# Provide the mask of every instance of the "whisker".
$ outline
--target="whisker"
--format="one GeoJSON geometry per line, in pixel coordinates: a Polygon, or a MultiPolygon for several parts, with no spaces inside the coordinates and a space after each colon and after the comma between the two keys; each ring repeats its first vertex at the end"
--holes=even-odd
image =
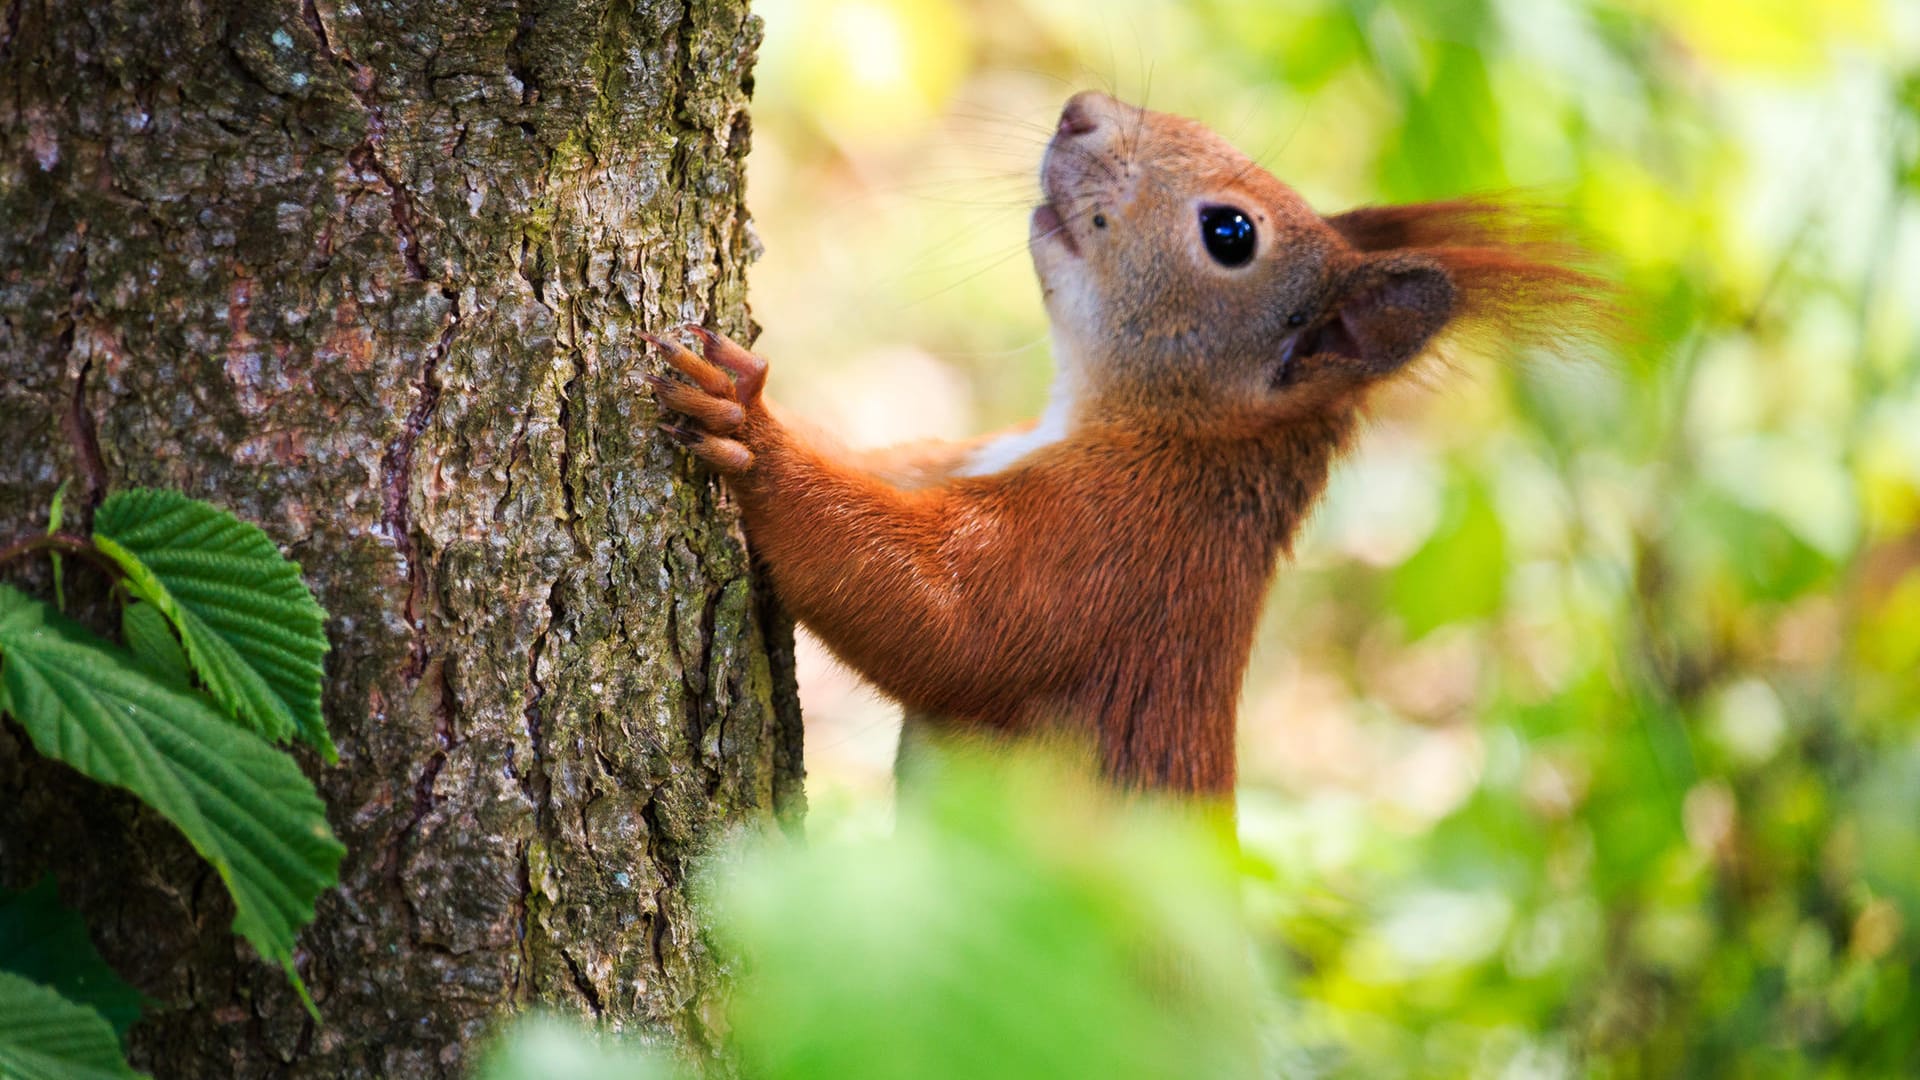
{"type": "MultiPolygon", "coordinates": [[[[1024,243],[1000,256],[973,272],[936,290],[907,301],[908,305],[924,303],[966,284],[1003,265],[1009,260],[1030,249],[1031,243],[1024,243]]],[[[1041,234],[1042,239],[1050,238],[1066,228],[1072,223],[1085,218],[1094,211],[1089,207],[1063,216],[1060,225],[1041,234]]]]}
{"type": "Polygon", "coordinates": [[[938,359],[949,360],[971,360],[1002,359],[1030,351],[1037,346],[1046,344],[1051,336],[1051,330],[1043,330],[1041,333],[1023,342],[1004,349],[992,350],[963,350],[943,351],[933,350],[928,353],[938,359]]]}

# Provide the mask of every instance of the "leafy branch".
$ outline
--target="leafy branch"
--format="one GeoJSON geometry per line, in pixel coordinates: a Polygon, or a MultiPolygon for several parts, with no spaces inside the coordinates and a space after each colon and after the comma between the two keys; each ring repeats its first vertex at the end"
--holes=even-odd
{"type": "MultiPolygon", "coordinates": [[[[216,870],[236,904],[234,928],[264,958],[280,963],[309,1012],[317,1013],[294,967],[295,935],[313,918],[318,895],[336,883],[343,850],[326,822],[324,803],[291,756],[274,745],[299,738],[332,762],[338,758],[320,712],[325,612],[264,532],[213,506],[168,491],[134,490],[114,494],[100,506],[89,538],[60,532],[57,498],[49,530],[0,546],[0,566],[34,554],[82,559],[115,581],[124,645],[102,638],[39,599],[0,583],[0,713],[19,723],[38,751],[103,783],[127,789],[172,823],[216,870]]],[[[129,1075],[102,1013],[60,995],[61,970],[25,971],[18,951],[0,958],[0,1075],[129,1075]]],[[[0,901],[0,939],[54,934],[47,904],[0,901]]]]}

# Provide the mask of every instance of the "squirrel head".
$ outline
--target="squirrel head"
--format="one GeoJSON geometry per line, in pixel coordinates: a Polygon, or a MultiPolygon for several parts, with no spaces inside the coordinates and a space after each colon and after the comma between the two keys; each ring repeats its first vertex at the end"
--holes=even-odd
{"type": "Polygon", "coordinates": [[[1362,209],[1324,219],[1298,194],[1197,121],[1134,107],[1090,90],[1067,102],[1041,167],[1044,202],[1032,215],[1029,246],[1042,285],[1065,377],[1081,405],[1211,424],[1228,415],[1275,421],[1359,404],[1368,388],[1406,369],[1445,331],[1467,325],[1552,333],[1557,315],[1597,293],[1597,282],[1564,264],[1567,249],[1552,246],[1494,204],[1473,201],[1362,209]]]}

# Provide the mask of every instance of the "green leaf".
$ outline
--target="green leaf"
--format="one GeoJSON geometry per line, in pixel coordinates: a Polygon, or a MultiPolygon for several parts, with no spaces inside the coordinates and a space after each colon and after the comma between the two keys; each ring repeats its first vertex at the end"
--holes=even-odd
{"type": "Polygon", "coordinates": [[[174,492],[140,489],[110,495],[94,517],[94,543],[125,570],[133,594],[152,603],[175,625],[192,666],[217,701],[234,716],[271,740],[281,741],[296,733],[333,763],[338,757],[321,715],[322,658],[329,649],[323,627],[326,614],[302,582],[299,565],[284,558],[264,532],[222,510],[174,492]]]}
{"type": "Polygon", "coordinates": [[[99,1013],[66,999],[52,989],[11,973],[0,972],[0,1075],[11,1080],[87,1080],[142,1076],[127,1065],[112,1027],[99,1013]]]}
{"type": "Polygon", "coordinates": [[[342,849],[327,825],[322,801],[290,756],[222,717],[203,696],[165,685],[137,665],[130,655],[13,588],[0,585],[0,709],[20,722],[41,754],[65,762],[93,779],[128,789],[176,825],[220,874],[236,904],[235,929],[264,957],[282,964],[305,999],[292,963],[295,932],[312,919],[317,894],[336,883],[342,849]]]}
{"type": "Polygon", "coordinates": [[[139,1018],[146,998],[123,980],[102,958],[90,938],[86,924],[78,914],[60,905],[55,879],[48,875],[26,891],[0,893],[0,969],[48,986],[74,1002],[91,1007],[111,1024],[117,1039],[139,1018]]]}
{"type": "Polygon", "coordinates": [[[134,658],[156,675],[173,684],[184,687],[190,685],[191,667],[178,639],[165,618],[154,605],[143,601],[129,601],[122,610],[122,636],[134,658]]]}

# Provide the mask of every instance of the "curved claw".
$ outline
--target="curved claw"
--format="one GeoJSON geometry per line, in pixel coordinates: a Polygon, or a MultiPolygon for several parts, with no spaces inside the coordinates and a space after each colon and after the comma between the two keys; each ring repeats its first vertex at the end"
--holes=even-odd
{"type": "Polygon", "coordinates": [[[659,429],[670,438],[684,446],[699,459],[718,471],[731,474],[745,472],[752,466],[754,459],[752,452],[743,444],[735,440],[691,430],[671,424],[662,424],[659,429]]]}
{"type": "Polygon", "coordinates": [[[683,373],[702,390],[713,396],[731,399],[737,394],[734,383],[724,371],[707,362],[684,346],[643,331],[640,336],[660,349],[669,365],[683,373]]]}
{"type": "Polygon", "coordinates": [[[745,421],[745,412],[741,405],[731,399],[710,394],[697,387],[659,375],[650,374],[645,376],[645,380],[653,390],[656,400],[666,408],[689,416],[707,430],[719,434],[730,434],[738,430],[745,421]]]}
{"type": "Polygon", "coordinates": [[[701,339],[705,359],[732,373],[739,400],[744,404],[750,404],[758,400],[763,388],[768,367],[766,361],[724,336],[696,324],[688,323],[681,328],[701,339]]]}

